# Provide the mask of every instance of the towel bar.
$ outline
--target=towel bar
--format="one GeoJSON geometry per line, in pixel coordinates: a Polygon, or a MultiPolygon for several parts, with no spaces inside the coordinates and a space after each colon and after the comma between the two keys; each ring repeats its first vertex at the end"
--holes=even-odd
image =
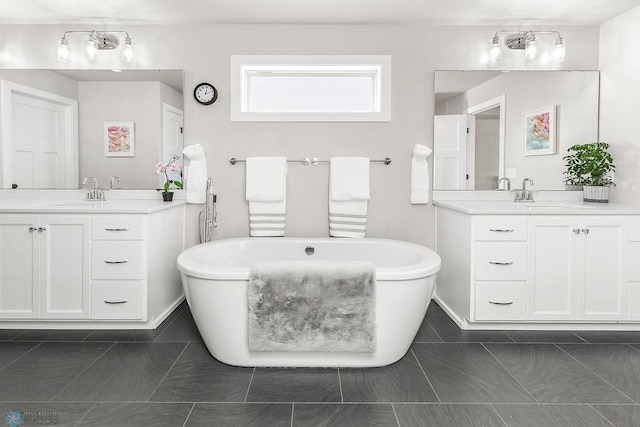
{"type": "MultiPolygon", "coordinates": [[[[320,163],[329,163],[329,160],[320,160],[314,157],[310,159],[309,158],[305,158],[301,160],[287,160],[287,163],[300,163],[304,165],[308,165],[310,164],[314,166],[320,163]]],[[[370,160],[370,163],[383,163],[387,165],[391,164],[392,160],[388,157],[384,159],[380,160],[370,160]]],[[[247,161],[243,159],[237,159],[236,157],[232,157],[229,161],[230,165],[235,165],[238,163],[244,163],[247,161]]]]}

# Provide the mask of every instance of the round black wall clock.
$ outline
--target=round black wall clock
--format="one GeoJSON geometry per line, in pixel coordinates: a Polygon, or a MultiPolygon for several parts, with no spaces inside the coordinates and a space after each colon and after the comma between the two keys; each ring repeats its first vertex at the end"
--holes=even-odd
{"type": "Polygon", "coordinates": [[[213,85],[209,83],[204,82],[197,85],[194,90],[194,98],[200,103],[204,105],[210,105],[214,103],[217,99],[218,93],[216,89],[213,85]]]}

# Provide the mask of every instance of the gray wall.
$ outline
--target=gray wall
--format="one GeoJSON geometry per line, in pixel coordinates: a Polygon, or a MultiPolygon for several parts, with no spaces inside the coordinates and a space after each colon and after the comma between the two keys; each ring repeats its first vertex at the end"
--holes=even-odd
{"type": "MultiPolygon", "coordinates": [[[[253,155],[284,155],[291,159],[313,156],[323,159],[340,155],[361,155],[377,158],[392,157],[392,166],[373,165],[371,169],[371,197],[367,235],[411,241],[434,247],[434,211],[432,205],[410,205],[409,186],[411,150],[416,142],[432,147],[434,100],[433,89],[434,69],[482,69],[488,66],[480,61],[496,28],[491,26],[340,25],[191,25],[187,26],[124,26],[136,43],[136,68],[183,68],[185,72],[185,145],[201,143],[206,151],[208,168],[218,195],[218,224],[216,238],[248,236],[248,210],[244,195],[244,165],[230,166],[229,157],[243,158],[253,155]],[[230,80],[230,56],[235,54],[387,54],[392,56],[392,106],[391,123],[231,123],[229,118],[230,80]],[[191,96],[194,85],[204,81],[212,82],[220,92],[219,100],[211,106],[198,105],[191,96]]],[[[314,167],[291,164],[289,169],[287,236],[327,236],[328,184],[328,169],[326,165],[314,167]]],[[[0,57],[0,68],[60,68],[56,58],[55,41],[68,26],[45,26],[35,32],[31,26],[0,26],[0,38],[6,41],[6,46],[18,46],[22,60],[19,64],[6,57],[0,57]]],[[[553,27],[561,31],[569,46],[564,69],[598,69],[598,27],[592,26],[553,27]]],[[[89,68],[123,68],[118,54],[103,57],[89,68]]],[[[505,58],[499,67],[510,69],[524,68],[523,60],[505,58]]],[[[192,206],[188,226],[191,232],[196,229],[196,214],[200,207],[192,206]]],[[[69,68],[81,68],[82,64],[69,64],[69,68]]]]}

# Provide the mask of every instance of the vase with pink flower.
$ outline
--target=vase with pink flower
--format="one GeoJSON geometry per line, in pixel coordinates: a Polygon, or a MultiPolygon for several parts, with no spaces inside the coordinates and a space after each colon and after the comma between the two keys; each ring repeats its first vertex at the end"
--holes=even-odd
{"type": "Polygon", "coordinates": [[[163,201],[167,202],[172,201],[174,192],[170,191],[172,184],[177,189],[183,189],[183,183],[175,178],[171,179],[169,175],[180,177],[182,180],[182,164],[178,162],[180,156],[172,155],[167,162],[158,162],[156,165],[156,174],[164,174],[164,183],[162,188],[157,190],[162,192],[163,201]]]}

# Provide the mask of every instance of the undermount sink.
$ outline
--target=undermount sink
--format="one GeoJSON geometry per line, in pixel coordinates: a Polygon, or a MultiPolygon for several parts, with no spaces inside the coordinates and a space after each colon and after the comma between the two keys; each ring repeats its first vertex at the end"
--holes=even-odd
{"type": "Polygon", "coordinates": [[[592,207],[578,204],[540,204],[534,203],[532,204],[515,204],[516,209],[525,211],[548,210],[565,210],[586,209],[592,209],[592,207]]]}
{"type": "Polygon", "coordinates": [[[92,201],[86,200],[84,201],[67,201],[56,204],[54,207],[63,208],[92,209],[104,202],[100,201],[92,201]]]}

